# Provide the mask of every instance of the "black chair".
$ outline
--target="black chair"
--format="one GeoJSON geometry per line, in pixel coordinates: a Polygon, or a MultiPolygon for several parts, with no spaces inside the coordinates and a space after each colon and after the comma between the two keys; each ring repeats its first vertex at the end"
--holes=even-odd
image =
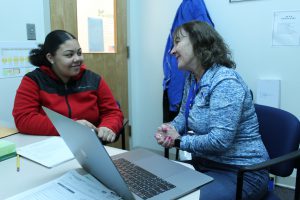
{"type": "MultiPolygon", "coordinates": [[[[295,168],[296,170],[297,168],[294,200],[300,200],[300,152],[299,148],[300,140],[300,121],[292,114],[280,109],[262,105],[255,104],[255,108],[259,124],[259,130],[263,141],[270,156],[270,160],[257,164],[241,168],[238,172],[237,179],[236,200],[242,200],[243,176],[245,172],[261,170],[262,169],[268,169],[270,173],[276,176],[285,177],[290,176],[295,168]]],[[[263,200],[280,200],[273,191],[270,191],[264,196],[263,200]]],[[[165,148],[165,156],[168,157],[169,149],[165,148]]],[[[176,151],[176,160],[178,157],[178,151],[176,151]]]]}
{"type": "MultiPolygon", "coordinates": [[[[169,160],[169,148],[164,148],[164,154],[165,158],[168,158],[169,160]]],[[[175,158],[175,160],[179,160],[179,149],[176,149],[175,158]]]]}
{"type": "MultiPolygon", "coordinates": [[[[123,126],[121,130],[119,131],[115,140],[113,143],[117,142],[119,139],[121,135],[121,148],[124,150],[126,150],[125,134],[125,129],[128,124],[129,119],[128,121],[128,119],[124,119],[123,122],[123,126]]],[[[111,144],[111,142],[103,141],[102,140],[102,144],[105,145],[111,144]]]]}
{"type": "Polygon", "coordinates": [[[125,150],[126,150],[125,135],[125,129],[128,124],[129,120],[125,118],[124,118],[123,122],[123,126],[121,130],[120,129],[119,133],[116,138],[115,143],[117,140],[118,142],[120,135],[122,140],[121,141],[122,149],[125,150]]]}
{"type": "MultiPolygon", "coordinates": [[[[125,130],[127,125],[128,125],[129,120],[126,118],[124,118],[123,121],[123,125],[120,131],[119,131],[115,140],[114,143],[118,141],[121,135],[121,148],[124,150],[126,150],[125,130]]],[[[103,141],[102,143],[105,145],[110,144],[110,142],[103,141]]],[[[117,103],[119,107],[120,108],[121,108],[120,104],[117,100],[117,103]]]]}
{"type": "MultiPolygon", "coordinates": [[[[295,116],[290,113],[280,109],[261,105],[255,104],[255,109],[257,114],[259,125],[259,130],[261,134],[262,138],[270,157],[270,160],[257,164],[250,166],[244,167],[238,171],[237,182],[236,199],[238,200],[242,199],[243,178],[243,174],[246,172],[255,171],[263,169],[268,169],[270,173],[276,176],[285,177],[290,176],[295,168],[297,170],[294,200],[300,200],[300,152],[299,148],[300,138],[300,124],[299,120],[295,116]]],[[[264,200],[270,200],[279,199],[273,191],[269,191],[263,199],[264,200]]]]}
{"type": "MultiPolygon", "coordinates": [[[[263,141],[270,156],[270,160],[257,164],[249,166],[244,167],[239,170],[237,176],[237,181],[236,200],[242,200],[243,176],[245,172],[255,171],[263,169],[268,169],[270,173],[276,176],[285,177],[290,176],[295,168],[297,169],[294,200],[300,200],[300,152],[299,148],[300,140],[300,123],[298,119],[294,115],[290,113],[280,109],[262,105],[255,104],[255,108],[258,119],[259,125],[259,130],[263,141]]],[[[280,200],[273,191],[269,191],[262,200],[280,200]]],[[[176,158],[178,155],[178,150],[176,153],[176,158]]],[[[165,149],[165,153],[167,151],[170,149],[165,149]]]]}

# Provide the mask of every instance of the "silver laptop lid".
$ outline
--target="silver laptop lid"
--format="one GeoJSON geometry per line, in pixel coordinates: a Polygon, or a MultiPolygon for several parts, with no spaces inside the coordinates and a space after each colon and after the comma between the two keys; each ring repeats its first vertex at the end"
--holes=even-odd
{"type": "MultiPolygon", "coordinates": [[[[91,174],[101,182],[114,191],[125,200],[142,199],[141,197],[136,194],[132,193],[102,144],[93,130],[55,112],[43,107],[45,111],[55,127],[71,150],[75,157],[85,170],[91,174]]],[[[149,200],[172,199],[176,199],[187,194],[208,183],[214,179],[204,174],[188,168],[144,149],[137,149],[116,155],[111,158],[115,159],[124,158],[143,169],[176,186],[172,189],[163,192],[149,198],[149,200]]]]}
{"type": "Polygon", "coordinates": [[[51,121],[63,139],[85,171],[91,174],[109,188],[114,191],[124,199],[129,200],[135,199],[133,195],[129,190],[127,185],[123,179],[119,172],[113,163],[109,155],[96,134],[93,130],[74,121],[64,116],[45,107],[42,107],[51,121]]]}

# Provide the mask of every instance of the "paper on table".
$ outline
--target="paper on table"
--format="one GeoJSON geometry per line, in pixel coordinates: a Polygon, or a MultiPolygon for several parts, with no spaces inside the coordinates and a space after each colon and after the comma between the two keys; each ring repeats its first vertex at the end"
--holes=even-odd
{"type": "Polygon", "coordinates": [[[95,200],[100,199],[117,200],[122,199],[115,195],[112,191],[108,189],[98,181],[92,180],[86,177],[81,175],[75,170],[71,170],[59,178],[47,183],[14,196],[5,200],[22,200],[26,199],[35,200],[63,200],[67,199],[78,200],[95,200]]]}
{"type": "Polygon", "coordinates": [[[17,148],[17,152],[18,154],[31,160],[36,162],[49,168],[54,167],[62,163],[70,160],[74,158],[74,157],[72,153],[67,146],[61,137],[57,136],[53,136],[48,139],[28,145],[23,147],[17,148]]]}

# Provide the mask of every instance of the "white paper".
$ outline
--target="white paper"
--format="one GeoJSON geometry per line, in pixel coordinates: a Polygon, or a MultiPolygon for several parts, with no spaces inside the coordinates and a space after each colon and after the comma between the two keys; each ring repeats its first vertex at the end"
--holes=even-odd
{"type": "Polygon", "coordinates": [[[9,198],[6,200],[64,200],[68,199],[77,200],[96,200],[100,199],[117,200],[121,198],[116,195],[112,191],[108,189],[98,181],[96,179],[92,180],[86,177],[81,175],[75,170],[71,170],[59,178],[32,189],[19,194],[9,198]]]}
{"type": "Polygon", "coordinates": [[[57,136],[53,136],[48,139],[28,145],[23,147],[17,148],[17,152],[18,154],[31,160],[41,164],[49,168],[56,166],[62,163],[70,160],[74,158],[73,154],[72,153],[67,146],[61,137],[57,136]]]}
{"type": "Polygon", "coordinates": [[[281,12],[275,12],[274,14],[273,35],[273,40],[272,44],[275,45],[290,45],[299,46],[300,44],[300,11],[283,11],[281,12]]]}
{"type": "Polygon", "coordinates": [[[29,72],[36,68],[36,67],[29,63],[28,57],[31,49],[36,48],[37,45],[36,42],[0,42],[0,78],[9,78],[23,76],[28,72],[29,72]]]}

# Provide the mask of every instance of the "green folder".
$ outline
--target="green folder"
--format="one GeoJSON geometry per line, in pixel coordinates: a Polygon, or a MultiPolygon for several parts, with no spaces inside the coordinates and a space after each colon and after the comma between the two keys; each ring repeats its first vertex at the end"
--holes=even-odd
{"type": "Polygon", "coordinates": [[[16,156],[16,147],[15,143],[1,139],[0,142],[0,161],[2,161],[16,156]]]}

